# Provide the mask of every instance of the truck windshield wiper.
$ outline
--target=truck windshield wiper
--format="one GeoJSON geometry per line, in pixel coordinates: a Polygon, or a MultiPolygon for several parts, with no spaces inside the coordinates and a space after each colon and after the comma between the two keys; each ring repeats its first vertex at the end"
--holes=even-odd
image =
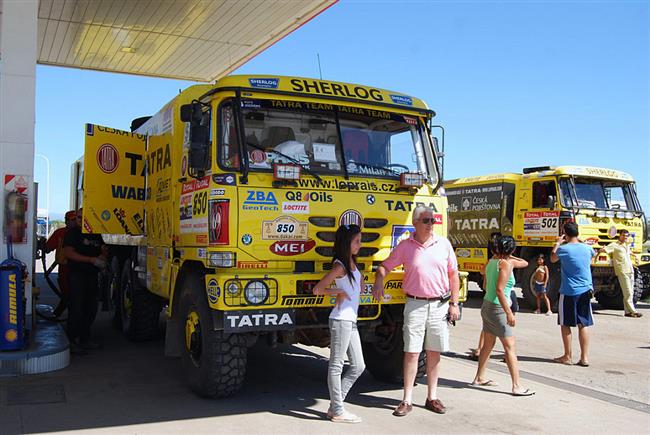
{"type": "Polygon", "coordinates": [[[319,184],[322,181],[321,177],[307,166],[296,159],[292,157],[281,152],[275,150],[271,150],[267,151],[266,149],[262,147],[247,141],[246,145],[265,152],[272,152],[280,156],[285,158],[291,162],[299,166],[307,173],[314,176],[318,180],[319,184]]]}

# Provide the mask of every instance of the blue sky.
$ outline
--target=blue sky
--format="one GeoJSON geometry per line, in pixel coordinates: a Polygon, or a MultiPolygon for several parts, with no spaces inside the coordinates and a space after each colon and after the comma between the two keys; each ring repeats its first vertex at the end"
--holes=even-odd
{"type": "MultiPolygon", "coordinates": [[[[577,164],[614,168],[631,173],[637,181],[640,198],[645,211],[650,212],[650,1],[498,2],[466,2],[342,1],[240,68],[236,73],[291,75],[318,77],[317,52],[320,56],[324,79],[361,83],[414,95],[426,101],[438,114],[437,121],[446,128],[446,178],[519,170],[527,166],[577,164]]],[[[50,211],[63,212],[68,208],[70,164],[83,153],[83,126],[89,122],[128,130],[132,118],[153,114],[180,90],[192,84],[188,82],[41,66],[37,67],[36,152],[48,156],[51,165],[50,211]]],[[[35,178],[45,184],[45,160],[35,159],[35,178]]],[[[39,207],[45,207],[45,190],[40,191],[39,207]]]]}

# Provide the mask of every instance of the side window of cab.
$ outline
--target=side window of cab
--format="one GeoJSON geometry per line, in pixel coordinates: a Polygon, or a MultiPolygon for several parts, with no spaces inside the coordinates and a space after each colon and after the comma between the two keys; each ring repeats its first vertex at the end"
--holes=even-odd
{"type": "Polygon", "coordinates": [[[557,199],[557,190],[555,180],[540,180],[542,181],[537,181],[532,184],[532,209],[554,209],[557,199]]]}

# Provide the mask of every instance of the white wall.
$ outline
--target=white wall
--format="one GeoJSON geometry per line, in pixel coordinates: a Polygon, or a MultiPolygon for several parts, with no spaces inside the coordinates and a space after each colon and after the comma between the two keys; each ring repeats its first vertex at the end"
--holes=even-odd
{"type": "MultiPolygon", "coordinates": [[[[0,197],[4,198],[4,174],[14,174],[27,176],[29,184],[28,193],[29,208],[27,216],[33,216],[36,205],[33,184],[35,107],[35,79],[37,52],[37,22],[38,0],[0,1],[0,176],[2,193],[0,197]]],[[[32,276],[33,240],[34,225],[30,221],[27,226],[28,243],[14,246],[14,255],[28,265],[30,276],[32,276]]],[[[6,259],[6,245],[0,236],[0,259],[6,259]]],[[[27,285],[28,312],[31,311],[31,280],[27,285]]],[[[0,226],[4,221],[4,203],[0,208],[0,226]]]]}

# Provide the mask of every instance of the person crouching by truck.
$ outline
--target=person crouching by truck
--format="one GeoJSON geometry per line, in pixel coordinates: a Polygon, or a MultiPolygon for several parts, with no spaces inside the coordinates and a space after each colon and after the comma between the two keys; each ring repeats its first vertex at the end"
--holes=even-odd
{"type": "Polygon", "coordinates": [[[99,345],[91,340],[91,327],[97,313],[99,297],[98,278],[99,271],[106,267],[106,261],[107,249],[100,235],[92,234],[83,234],[82,229],[82,210],[78,209],[76,216],[76,225],[68,230],[63,241],[65,255],[68,261],[70,278],[69,282],[70,292],[68,315],[68,333],[71,353],[83,354],[88,350],[98,349],[99,345]]]}
{"type": "Polygon", "coordinates": [[[55,256],[55,260],[58,266],[57,280],[61,294],[61,301],[54,311],[54,315],[58,316],[64,311],[67,306],[69,295],[69,270],[64,250],[63,244],[65,235],[70,228],[76,226],[76,211],[72,210],[65,213],[65,226],[54,231],[47,241],[45,252],[48,253],[56,250],[55,256]]]}

